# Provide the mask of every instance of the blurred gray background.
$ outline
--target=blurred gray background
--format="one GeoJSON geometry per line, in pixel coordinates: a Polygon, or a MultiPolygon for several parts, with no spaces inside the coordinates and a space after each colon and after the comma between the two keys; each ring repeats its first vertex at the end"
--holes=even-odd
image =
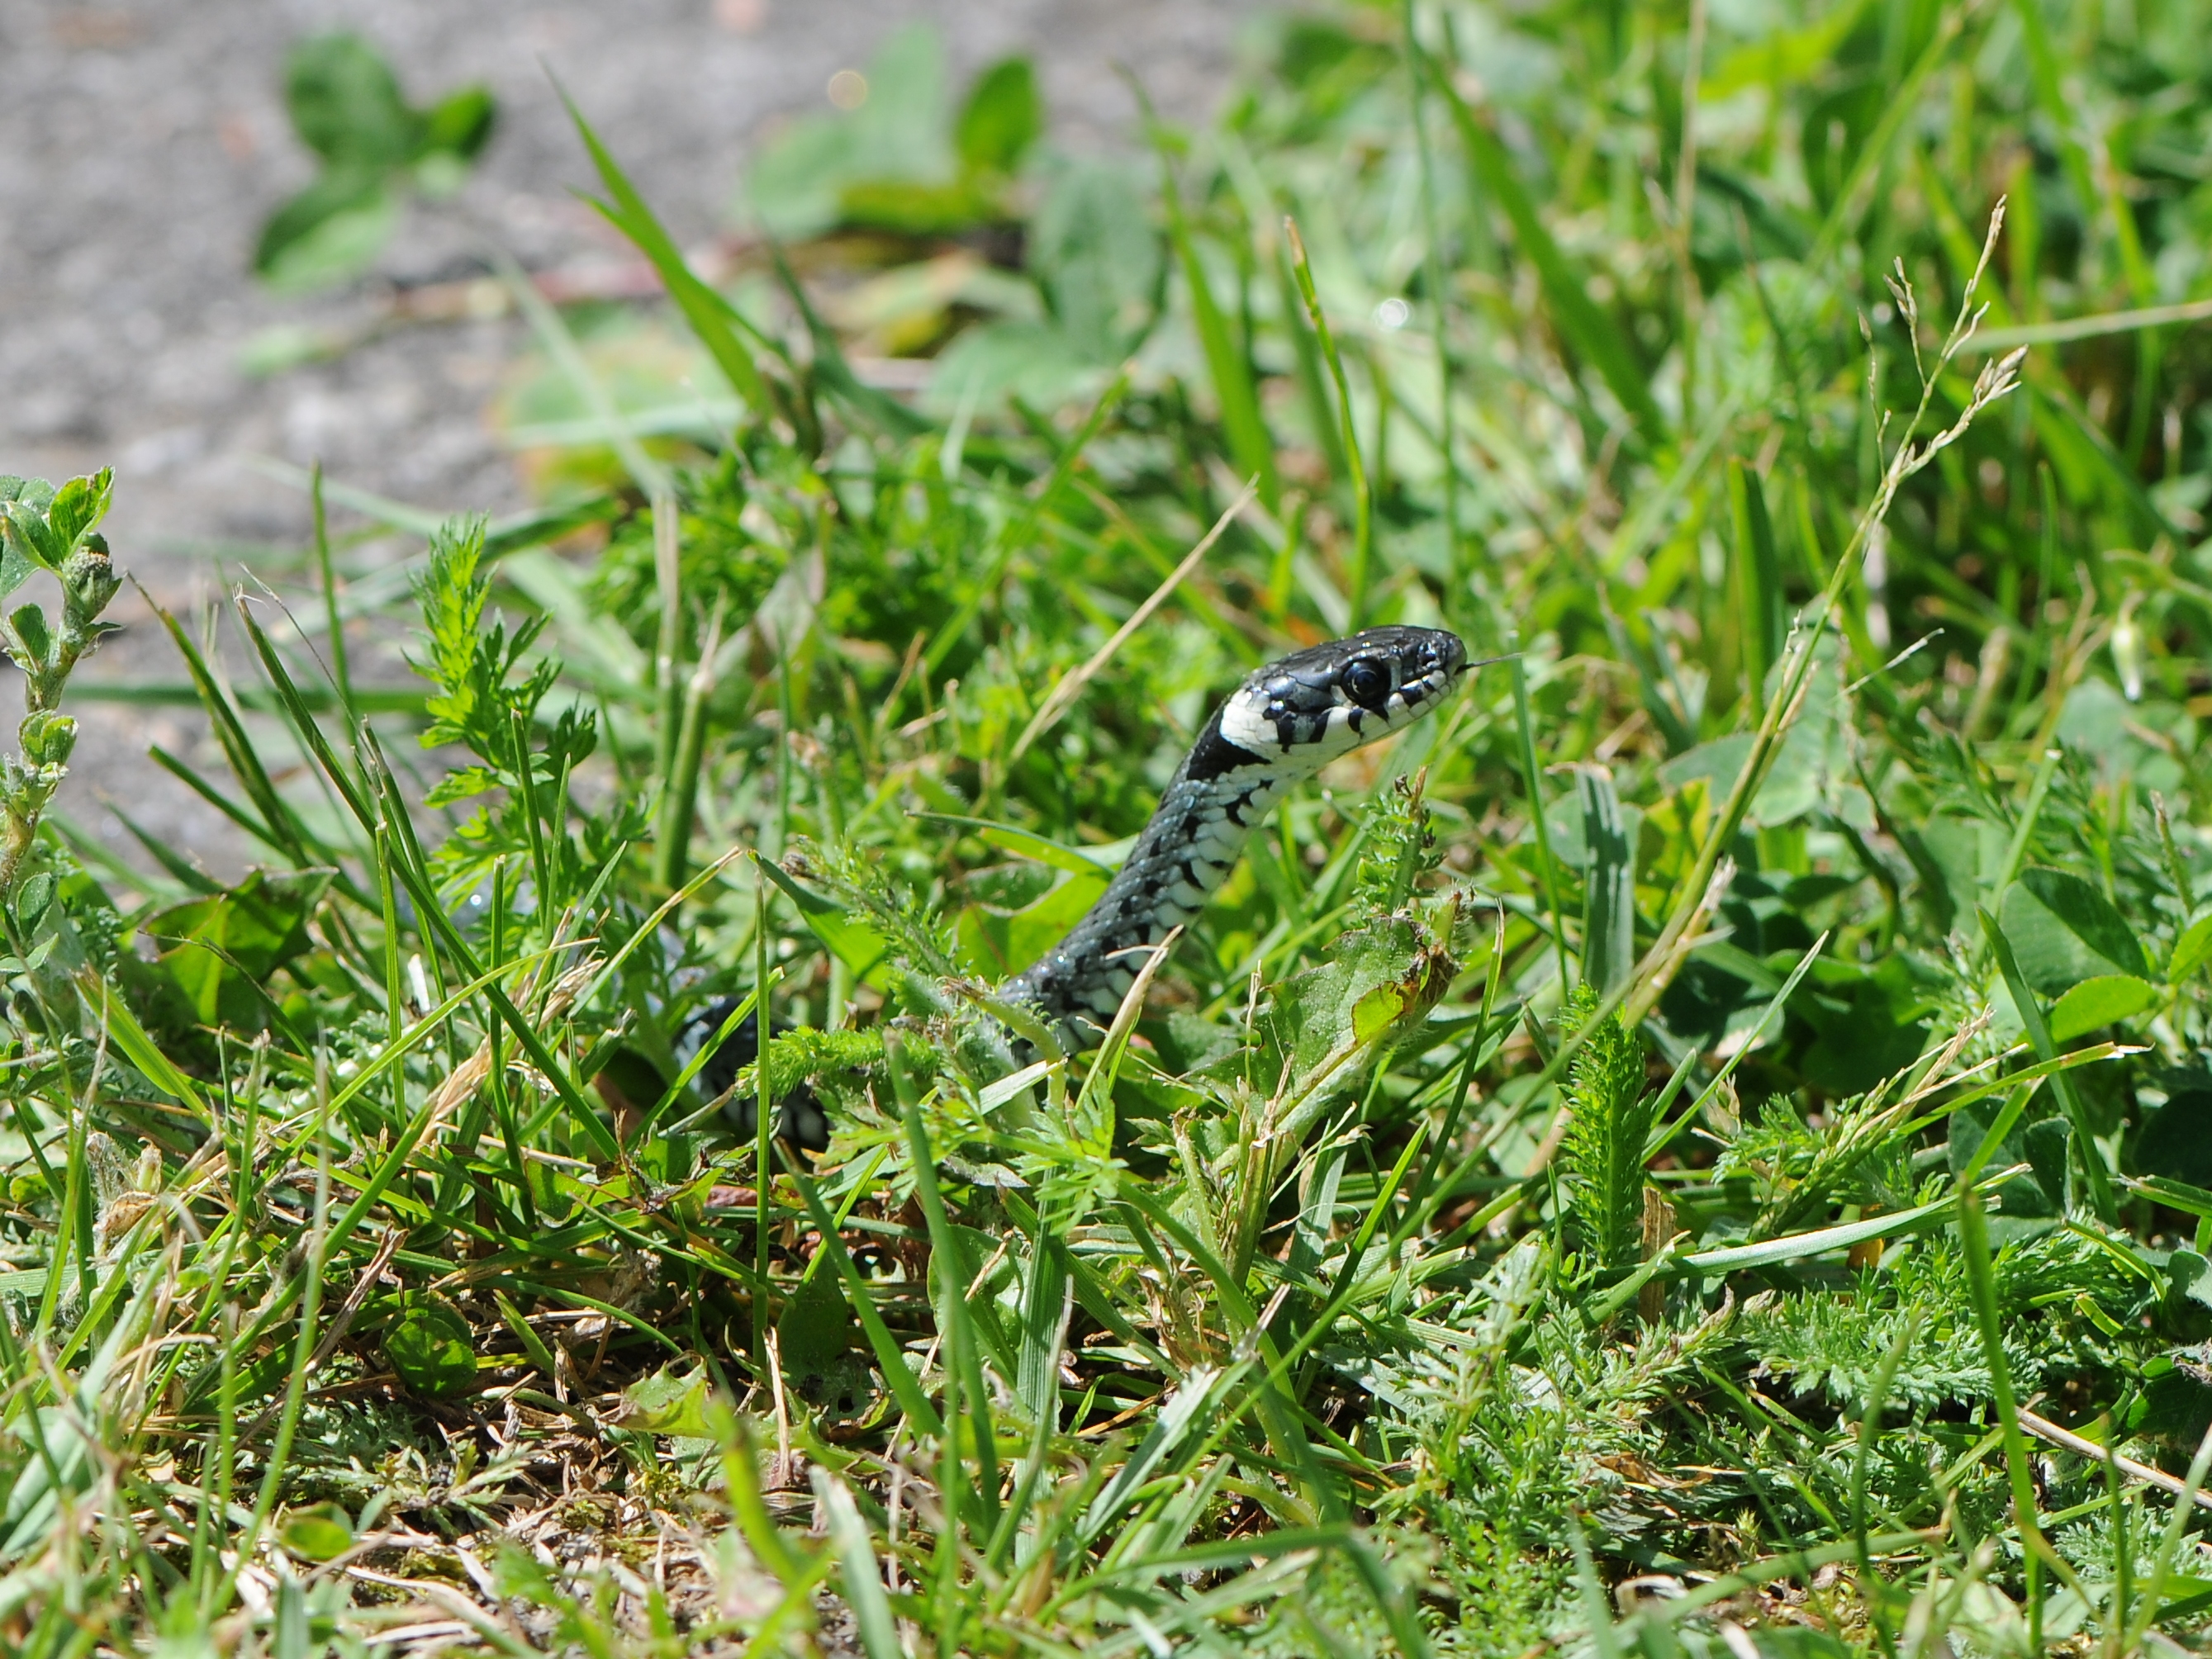
{"type": "MultiPolygon", "coordinates": [[[[240,566],[283,577],[307,531],[305,498],[254,467],[254,458],[325,465],[331,477],[436,512],[519,507],[524,489],[482,414],[521,331],[509,318],[374,326],[389,314],[392,285],[452,281],[482,270],[469,225],[483,226],[532,270],[586,270],[619,259],[613,235],[570,192],[590,175],[547,72],[565,85],[682,242],[701,245],[725,226],[748,147],[793,112],[824,109],[830,76],[864,64],[886,33],[920,19],[942,29],[956,88],[991,59],[1024,52],[1036,61],[1055,144],[1078,150],[1131,143],[1134,100],[1115,66],[1126,65],[1170,118],[1203,119],[1225,90],[1253,0],[152,0],[90,6],[0,0],[0,48],[9,67],[0,139],[0,471],[60,478],[112,464],[118,477],[108,532],[120,565],[179,611],[236,582],[240,566]],[[411,209],[373,281],[304,300],[265,293],[247,270],[261,221],[314,173],[281,103],[281,65],[292,40],[336,27],[359,31],[386,52],[417,104],[474,80],[495,88],[501,121],[489,150],[452,210],[411,209]],[[368,337],[342,356],[257,379],[240,367],[249,344],[286,325],[368,337]]],[[[59,807],[139,864],[111,805],[224,876],[252,856],[225,821],[143,758],[150,741],[221,766],[191,711],[84,702],[85,732],[59,807]]],[[[102,678],[180,679],[174,653],[133,593],[113,613],[127,628],[94,660],[102,678]]]]}

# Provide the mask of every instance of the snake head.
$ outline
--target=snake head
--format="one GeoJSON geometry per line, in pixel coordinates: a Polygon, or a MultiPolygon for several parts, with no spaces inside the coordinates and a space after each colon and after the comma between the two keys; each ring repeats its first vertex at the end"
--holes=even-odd
{"type": "Polygon", "coordinates": [[[1392,732],[1432,712],[1458,684],[1469,667],[1464,643],[1447,630],[1388,625],[1299,651],[1256,671],[1224,704],[1218,717],[1218,739],[1255,762],[1313,770],[1344,753],[1392,732]]]}

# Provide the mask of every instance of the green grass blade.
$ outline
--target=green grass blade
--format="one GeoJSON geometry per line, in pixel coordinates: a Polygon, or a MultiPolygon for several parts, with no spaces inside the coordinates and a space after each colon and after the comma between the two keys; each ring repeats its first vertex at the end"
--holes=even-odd
{"type": "Polygon", "coordinates": [[[1609,770],[1596,765],[1583,765],[1574,769],[1589,862],[1584,874],[1585,893],[1581,960],[1583,979],[1604,995],[1625,984],[1634,963],[1634,849],[1627,837],[1618,793],[1609,770]]]}
{"type": "Polygon", "coordinates": [[[883,1321],[868,1291],[812,1181],[803,1171],[791,1171],[812,1223],[844,1285],[848,1299],[868,1340],[878,1367],[901,1409],[917,1433],[942,1438],[945,1425],[921,1389],[900,1346],[883,1321]]]}
{"type": "Polygon", "coordinates": [[[1353,543],[1349,578],[1347,632],[1358,632],[1367,625],[1368,588],[1371,574],[1373,544],[1373,507],[1370,485],[1358,440],[1351,389],[1334,336],[1318,298],[1306,253],[1294,220],[1287,217],[1284,221],[1290,264],[1307,316],[1336,389],[1339,429],[1349,470],[1354,510],[1353,543]]]}
{"type": "MultiPolygon", "coordinates": [[[[1577,357],[1595,369],[1648,444],[1657,448],[1668,436],[1666,420],[1651,392],[1647,374],[1626,337],[1589,298],[1582,278],[1542,222],[1534,201],[1495,132],[1469,106],[1447,77],[1438,73],[1434,82],[1459,133],[1470,166],[1470,182],[1508,218],[1522,253],[1535,268],[1547,307],[1564,341],[1577,357]]],[[[1485,202],[1478,197],[1474,211],[1481,214],[1485,202]]]]}
{"type": "Polygon", "coordinates": [[[1167,208],[1169,236],[1190,297],[1193,320],[1212,382],[1230,452],[1239,477],[1259,479],[1260,499],[1272,513],[1279,507],[1279,493],[1273,447],[1262,416],[1248,353],[1234,335],[1212,293],[1186,216],[1169,161],[1162,156],[1162,198],[1167,208]]]}
{"type": "Polygon", "coordinates": [[[1985,1362],[1990,1373],[1995,1409],[2002,1433],[2016,1528],[2027,1556],[2031,1651],[2039,1651],[2041,1615],[2039,1565],[2051,1551],[2040,1531],[2035,1486],[2026,1436],[2021,1428],[2003,1346],[2002,1326],[1985,1222],[1978,1187],[1968,1182],[1957,1194],[1958,1221],[1971,1294],[1985,1362]]]}
{"type": "Polygon", "coordinates": [[[831,1538],[842,1567],[841,1580],[846,1601],[852,1608],[867,1659],[903,1659],[905,1650],[900,1643],[869,1530],[843,1480],[819,1466],[811,1472],[815,1491],[827,1514],[831,1538]]]}
{"type": "MultiPolygon", "coordinates": [[[[2088,1187],[2092,1206],[2100,1219],[2111,1224],[2118,1221],[2118,1206],[2110,1170],[2106,1167],[2089,1119],[2069,1077],[2054,1070],[2051,1083],[2072,1130],[2074,1151],[2088,1187]]],[[[2040,1004],[2021,972],[2009,941],[1995,917],[1985,908],[1979,912],[1985,939],[1996,957],[2009,994],[2039,1060],[2048,1064],[2057,1058],[2057,1052],[2040,1004]]]]}
{"type": "Polygon", "coordinates": [[[1734,458],[1729,466],[1729,489],[1734,528],[1738,629],[1747,697],[1755,704],[1763,698],[1768,672],[1780,659],[1784,635],[1784,605],[1779,561],[1764,490],[1758,473],[1734,458]]]}
{"type": "Polygon", "coordinates": [[[567,91],[556,82],[556,90],[612,201],[591,203],[651,264],[691,329],[736,392],[758,416],[773,408],[763,377],[731,322],[734,309],[693,273],[678,246],[567,91]]]}

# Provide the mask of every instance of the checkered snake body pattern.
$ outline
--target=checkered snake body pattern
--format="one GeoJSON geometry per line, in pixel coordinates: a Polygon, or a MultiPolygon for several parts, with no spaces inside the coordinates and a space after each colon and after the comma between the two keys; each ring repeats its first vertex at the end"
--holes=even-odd
{"type": "MultiPolygon", "coordinates": [[[[1032,1012],[1071,1054],[1090,1045],[1112,1021],[1150,950],[1197,915],[1234,868],[1249,836],[1283,796],[1334,759],[1410,725],[1440,707],[1471,666],[1462,641],[1446,630],[1386,625],[1297,651],[1254,671],[1210,717],[1164,791],[1156,811],[1105,890],[1083,918],[1036,961],[1000,987],[1000,1000],[1032,1012]]],[[[697,1075],[697,1085],[709,1096],[724,1092],[757,1049],[757,1025],[750,1015],[697,1075]]],[[[826,1145],[828,1123],[811,1091],[803,1087],[783,1103],[781,1134],[810,1150],[826,1145]]],[[[737,1004],[726,997],[703,1006],[679,1036],[675,1050],[684,1064],[720,1029],[737,1004]]],[[[740,1133],[751,1134],[752,1102],[735,1105],[740,1133]]]]}

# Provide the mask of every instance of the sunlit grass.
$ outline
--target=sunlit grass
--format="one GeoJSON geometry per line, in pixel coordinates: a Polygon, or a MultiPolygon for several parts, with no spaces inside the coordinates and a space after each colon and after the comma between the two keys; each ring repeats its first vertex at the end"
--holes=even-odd
{"type": "Polygon", "coordinates": [[[624,136],[580,127],[611,221],[662,273],[673,303],[611,323],[515,289],[536,341],[509,404],[545,513],[426,537],[410,602],[318,541],[320,592],[173,629],[228,775],[167,757],[262,847],[269,869],[226,890],[167,848],[134,873],[48,826],[12,890],[0,1310],[0,1637],[23,1653],[321,1650],[1414,1653],[2130,1653],[2197,1640],[2212,1595],[2195,1528],[2212,1447],[2212,1075],[2206,1069],[2201,521],[2211,489],[2188,311],[2204,282],[2197,34],[2185,17],[1846,3],[1819,15],[1370,6],[1290,23],[1204,130],[1147,126],[1141,165],[1049,154],[1032,76],[1000,64],[948,106],[927,40],[895,39],[851,112],[794,128],[750,180],[763,240],[723,289],[696,275],[620,170],[624,136]],[[1218,696],[1281,651],[1375,621],[1452,627],[1489,665],[1451,708],[1294,793],[1093,1053],[1062,1060],[990,994],[1084,913],[1218,696]],[[344,650],[361,610],[411,636],[418,702],[366,684],[344,650]],[[806,1089],[833,1128],[818,1159],[770,1141],[778,1103],[806,1089]],[[716,1042],[775,1033],[735,1078],[683,1034],[721,995],[716,1042]]]}

